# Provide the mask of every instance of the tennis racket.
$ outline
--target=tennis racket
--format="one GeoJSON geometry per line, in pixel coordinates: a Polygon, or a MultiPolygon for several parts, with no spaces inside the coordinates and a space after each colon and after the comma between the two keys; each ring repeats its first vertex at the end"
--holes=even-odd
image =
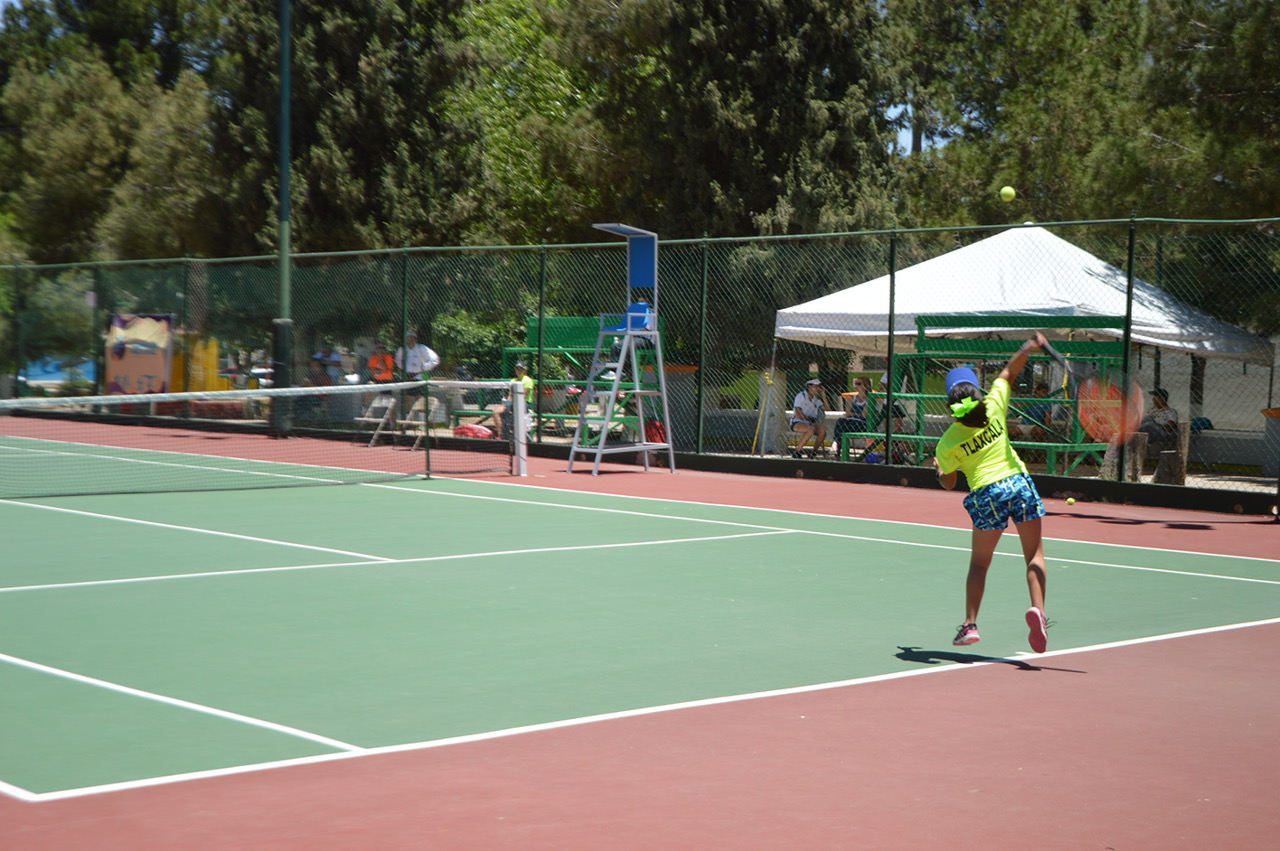
{"type": "Polygon", "coordinates": [[[1081,426],[1094,441],[1109,443],[1122,443],[1136,431],[1143,417],[1144,397],[1141,388],[1120,370],[1111,369],[1100,371],[1091,364],[1071,363],[1051,345],[1046,343],[1043,348],[1063,369],[1067,377],[1071,397],[1075,402],[1081,426]]]}

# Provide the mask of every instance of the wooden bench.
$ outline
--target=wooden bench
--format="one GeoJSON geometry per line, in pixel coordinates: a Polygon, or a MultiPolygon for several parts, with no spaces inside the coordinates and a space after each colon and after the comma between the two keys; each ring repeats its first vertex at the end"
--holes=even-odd
{"type": "Polygon", "coordinates": [[[1060,456],[1066,465],[1062,472],[1063,475],[1070,475],[1080,464],[1091,459],[1101,466],[1109,444],[1092,442],[1088,443],[1063,443],[1020,441],[1010,441],[1014,448],[1020,450],[1037,450],[1046,452],[1046,474],[1057,475],[1058,460],[1060,456]]]}

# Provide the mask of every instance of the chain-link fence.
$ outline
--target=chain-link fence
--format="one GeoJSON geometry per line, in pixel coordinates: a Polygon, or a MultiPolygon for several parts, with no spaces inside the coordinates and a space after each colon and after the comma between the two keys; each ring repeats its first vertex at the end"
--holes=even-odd
{"type": "MultiPolygon", "coordinates": [[[[1140,469],[1113,473],[1071,428],[1062,377],[1046,359],[1034,360],[1015,391],[1016,431],[1029,464],[1072,476],[1135,476],[1198,487],[1275,492],[1280,464],[1280,417],[1276,417],[1276,342],[1280,333],[1280,241],[1271,222],[1197,223],[1136,220],[1059,225],[661,242],[658,305],[672,407],[672,439],[681,451],[780,457],[793,452],[789,410],[809,378],[820,377],[826,390],[828,435],[822,448],[832,463],[923,463],[946,422],[940,378],[952,364],[974,364],[989,381],[1020,341],[1037,328],[1087,362],[1124,364],[1147,392],[1149,416],[1167,399],[1169,430],[1153,430],[1140,469]],[[856,378],[871,388],[869,421],[855,432],[905,438],[901,453],[868,436],[834,440],[856,378]]],[[[541,388],[536,408],[549,418],[535,440],[561,441],[574,382],[583,380],[596,316],[622,311],[627,303],[625,243],[556,246],[432,248],[294,256],[290,269],[291,354],[282,360],[272,355],[282,300],[277,257],[46,266],[0,266],[3,303],[2,393],[106,392],[107,331],[114,315],[172,316],[174,367],[157,390],[197,390],[299,380],[311,355],[331,345],[340,355],[343,380],[364,383],[376,342],[394,352],[413,330],[443,358],[436,377],[501,378],[524,359],[541,388]]]]}

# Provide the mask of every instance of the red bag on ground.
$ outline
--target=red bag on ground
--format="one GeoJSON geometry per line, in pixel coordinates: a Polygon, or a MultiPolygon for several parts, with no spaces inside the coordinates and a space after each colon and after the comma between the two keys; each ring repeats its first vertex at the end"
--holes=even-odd
{"type": "Polygon", "coordinates": [[[655,443],[666,443],[667,439],[664,423],[657,421],[653,421],[645,423],[645,438],[646,442],[655,443]]]}
{"type": "Polygon", "coordinates": [[[492,439],[496,436],[494,431],[488,427],[476,424],[463,424],[454,428],[453,432],[456,437],[460,437],[486,439],[492,439]]]}

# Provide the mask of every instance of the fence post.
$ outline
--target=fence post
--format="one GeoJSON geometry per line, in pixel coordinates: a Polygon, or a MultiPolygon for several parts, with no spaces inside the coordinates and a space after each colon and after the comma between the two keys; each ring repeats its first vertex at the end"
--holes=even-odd
{"type": "Polygon", "coordinates": [[[407,302],[408,298],[408,276],[409,250],[406,245],[401,252],[401,270],[400,279],[401,289],[399,330],[397,348],[402,354],[402,363],[407,367],[407,355],[406,348],[407,344],[408,322],[407,302]]]}
{"type": "Polygon", "coordinates": [[[894,413],[895,409],[894,388],[896,370],[894,361],[895,349],[896,315],[896,269],[897,235],[895,228],[890,234],[888,262],[889,268],[889,297],[888,320],[887,367],[888,382],[886,387],[884,423],[885,427],[885,465],[891,464],[893,459],[892,444],[894,413]]]}
{"type": "Polygon", "coordinates": [[[702,254],[700,296],[698,365],[695,390],[696,408],[697,412],[695,438],[695,452],[702,455],[704,436],[705,401],[706,350],[709,252],[708,234],[704,231],[702,242],[702,254]]]}
{"type": "Polygon", "coordinates": [[[544,369],[545,327],[545,306],[548,277],[548,253],[547,244],[544,239],[540,248],[539,263],[538,329],[535,385],[538,389],[535,395],[535,418],[538,426],[535,430],[537,443],[542,443],[542,397],[541,384],[543,377],[544,369]]]}
{"type": "MultiPolygon", "coordinates": [[[[184,257],[182,268],[182,291],[180,321],[180,326],[183,330],[182,338],[183,356],[182,392],[190,391],[191,359],[192,352],[190,320],[190,257],[184,257]]],[[[202,389],[209,389],[207,385],[202,389]]]]}
{"type": "MultiPolygon", "coordinates": [[[[1134,286],[1134,273],[1136,246],[1136,214],[1131,214],[1128,233],[1128,245],[1126,279],[1126,303],[1123,333],[1121,374],[1127,383],[1130,378],[1130,357],[1134,286]]],[[[1125,454],[1129,435],[1121,435],[1119,450],[1118,481],[1124,481],[1128,479],[1129,466],[1126,462],[1125,454]]],[[[1141,479],[1140,474],[1137,479],[1141,479]]]]}

